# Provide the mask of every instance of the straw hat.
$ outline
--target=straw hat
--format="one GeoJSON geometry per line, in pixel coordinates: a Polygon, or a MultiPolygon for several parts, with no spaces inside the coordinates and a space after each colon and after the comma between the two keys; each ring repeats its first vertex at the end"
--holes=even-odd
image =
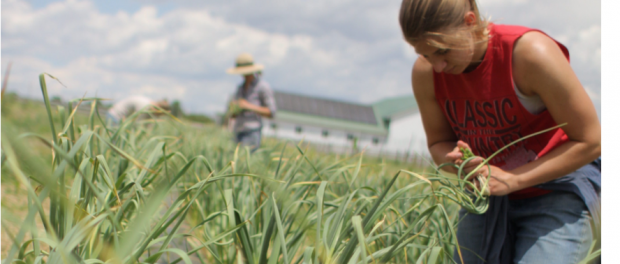
{"type": "Polygon", "coordinates": [[[235,67],[231,68],[230,67],[227,71],[228,74],[237,74],[246,75],[257,72],[263,70],[264,66],[260,64],[255,64],[252,56],[248,53],[241,53],[237,58],[235,67]]]}

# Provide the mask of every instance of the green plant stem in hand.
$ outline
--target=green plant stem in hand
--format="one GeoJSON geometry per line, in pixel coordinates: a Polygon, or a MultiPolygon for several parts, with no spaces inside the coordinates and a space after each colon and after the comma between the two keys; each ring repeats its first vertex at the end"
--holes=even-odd
{"type": "Polygon", "coordinates": [[[457,184],[453,184],[449,181],[441,180],[444,176],[440,176],[438,181],[441,185],[435,193],[436,196],[442,196],[454,201],[471,213],[478,214],[485,213],[488,208],[489,202],[488,197],[490,194],[488,183],[490,179],[491,169],[489,161],[507,148],[517,143],[526,139],[558,128],[567,124],[565,123],[528,135],[512,142],[501,148],[488,157],[483,160],[478,166],[468,173],[465,173],[464,168],[466,164],[477,157],[473,154],[470,149],[460,148],[460,151],[464,154],[461,158],[463,161],[460,166],[453,163],[443,163],[437,167],[437,174],[440,175],[439,170],[443,167],[454,167],[457,171],[457,184]],[[488,166],[488,175],[485,177],[477,175],[477,171],[484,166],[488,166]],[[480,190],[475,184],[470,181],[470,177],[476,177],[480,184],[480,190]]]}
{"type": "Polygon", "coordinates": [[[461,160],[465,160],[467,159],[475,156],[471,151],[469,148],[463,148],[461,147],[459,148],[462,153],[463,153],[463,157],[461,157],[461,160]]]}
{"type": "Polygon", "coordinates": [[[228,115],[231,116],[235,116],[239,114],[243,109],[240,108],[238,104],[234,101],[231,101],[228,108],[228,115]]]}

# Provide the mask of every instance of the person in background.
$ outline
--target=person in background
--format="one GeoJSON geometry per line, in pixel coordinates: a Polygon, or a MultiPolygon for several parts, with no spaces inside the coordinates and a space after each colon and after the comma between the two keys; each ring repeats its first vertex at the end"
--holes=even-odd
{"type": "MultiPolygon", "coordinates": [[[[149,106],[157,106],[162,109],[167,111],[171,110],[169,104],[166,100],[155,101],[149,98],[139,95],[135,95],[123,99],[117,102],[108,110],[107,117],[113,125],[118,125],[122,121],[137,111],[139,111],[149,106]]],[[[139,117],[140,119],[149,118],[148,114],[144,114],[139,117]]],[[[153,115],[158,116],[164,113],[158,112],[154,112],[153,115]]],[[[148,110],[155,110],[155,108],[151,108],[153,109],[148,110]]]]}
{"type": "MultiPolygon", "coordinates": [[[[402,0],[399,20],[404,38],[419,55],[412,69],[412,86],[426,133],[430,153],[437,164],[447,163],[462,164],[463,152],[459,149],[470,149],[477,157],[463,168],[468,173],[501,148],[522,137],[561,124],[565,125],[511,146],[490,160],[490,170],[485,166],[475,172],[485,178],[489,177],[490,203],[488,211],[482,215],[469,214],[461,209],[457,236],[464,263],[577,263],[585,258],[600,229],[601,153],[601,126],[592,102],[570,65],[568,49],[541,31],[521,26],[496,24],[488,22],[480,16],[475,0],[402,0]]],[[[461,263],[459,254],[454,253],[454,261],[461,263]]]]}
{"type": "Polygon", "coordinates": [[[264,67],[263,65],[254,63],[253,57],[247,53],[242,53],[237,57],[235,67],[226,70],[228,74],[237,74],[243,76],[243,82],[238,86],[233,98],[229,105],[229,115],[235,119],[233,129],[235,136],[236,142],[251,147],[252,152],[256,150],[261,143],[262,117],[273,118],[276,111],[276,106],[273,92],[268,83],[263,80],[260,74],[264,67]]]}

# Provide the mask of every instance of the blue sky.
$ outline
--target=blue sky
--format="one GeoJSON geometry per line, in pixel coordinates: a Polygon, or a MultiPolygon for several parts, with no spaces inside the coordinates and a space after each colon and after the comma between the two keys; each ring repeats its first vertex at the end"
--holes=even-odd
{"type": "MultiPolygon", "coordinates": [[[[171,1],[146,1],[125,0],[121,1],[117,0],[108,1],[102,0],[98,0],[96,1],[91,1],[96,7],[97,11],[102,13],[109,14],[114,14],[120,11],[124,11],[130,13],[134,13],[138,11],[145,3],[150,3],[152,5],[156,5],[161,13],[164,13],[171,10],[177,6],[171,1]]],[[[60,2],[56,0],[31,0],[27,2],[35,9],[42,9],[46,7],[51,3],[60,2]]]]}
{"type": "MultiPolygon", "coordinates": [[[[252,1],[243,0],[213,1],[196,0],[160,1],[18,0],[2,0],[2,71],[12,61],[9,89],[26,96],[40,98],[37,76],[44,71],[56,76],[66,85],[50,84],[50,94],[69,99],[95,95],[116,100],[132,94],[142,94],[158,99],[181,100],[185,111],[212,114],[223,110],[225,102],[241,78],[225,74],[226,68],[233,66],[235,56],[242,52],[252,52],[256,61],[266,66],[264,77],[274,89],[342,100],[368,103],[388,97],[411,94],[410,77],[411,66],[417,57],[412,48],[403,41],[398,26],[397,17],[400,0],[350,0],[334,1],[322,0],[308,1],[302,0],[280,1],[274,0],[252,1]]],[[[601,1],[561,0],[480,0],[479,5],[483,15],[497,23],[516,24],[539,28],[566,45],[570,49],[572,66],[601,114],[601,1]]]]}

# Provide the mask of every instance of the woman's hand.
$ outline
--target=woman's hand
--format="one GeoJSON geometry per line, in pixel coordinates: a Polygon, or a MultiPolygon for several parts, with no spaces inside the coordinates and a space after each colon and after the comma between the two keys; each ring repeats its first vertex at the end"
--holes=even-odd
{"type": "MultiPolygon", "coordinates": [[[[498,167],[490,165],[491,171],[491,176],[488,180],[488,185],[489,195],[498,196],[502,196],[511,193],[520,189],[516,180],[518,176],[506,171],[505,171],[498,167]]],[[[485,180],[486,181],[489,174],[489,166],[486,165],[481,167],[475,175],[479,175],[481,177],[471,177],[473,180],[473,182],[480,191],[485,180]]]]}
{"type": "MultiPolygon", "coordinates": [[[[489,178],[488,187],[489,195],[500,196],[506,195],[514,191],[518,190],[516,179],[516,175],[505,171],[498,167],[491,165],[491,177],[489,178]]],[[[446,155],[446,158],[450,160],[455,164],[461,167],[465,159],[463,159],[464,155],[461,149],[466,150],[471,150],[468,144],[460,140],[459,140],[456,147],[446,155]]],[[[486,180],[489,174],[489,166],[484,165],[469,179],[481,191],[483,183],[486,180]]],[[[468,174],[481,164],[485,160],[481,157],[476,157],[465,164],[463,168],[463,177],[468,174]]]]}
{"type": "Polygon", "coordinates": [[[270,119],[273,115],[273,114],[269,108],[264,106],[255,105],[251,103],[250,103],[245,99],[241,98],[236,101],[237,105],[242,109],[248,110],[256,113],[262,116],[269,117],[270,119]]]}
{"type": "Polygon", "coordinates": [[[238,107],[242,109],[250,110],[254,109],[252,107],[253,105],[251,104],[246,100],[242,98],[240,99],[238,99],[236,103],[237,103],[238,107]]]}
{"type": "MultiPolygon", "coordinates": [[[[465,149],[470,150],[469,145],[463,141],[459,140],[456,147],[450,152],[446,154],[446,159],[450,162],[456,164],[457,166],[461,166],[465,160],[464,158],[463,152],[461,152],[461,149],[465,149]]],[[[481,157],[476,157],[465,164],[464,171],[468,172],[472,170],[481,164],[484,159],[481,157]]]]}

